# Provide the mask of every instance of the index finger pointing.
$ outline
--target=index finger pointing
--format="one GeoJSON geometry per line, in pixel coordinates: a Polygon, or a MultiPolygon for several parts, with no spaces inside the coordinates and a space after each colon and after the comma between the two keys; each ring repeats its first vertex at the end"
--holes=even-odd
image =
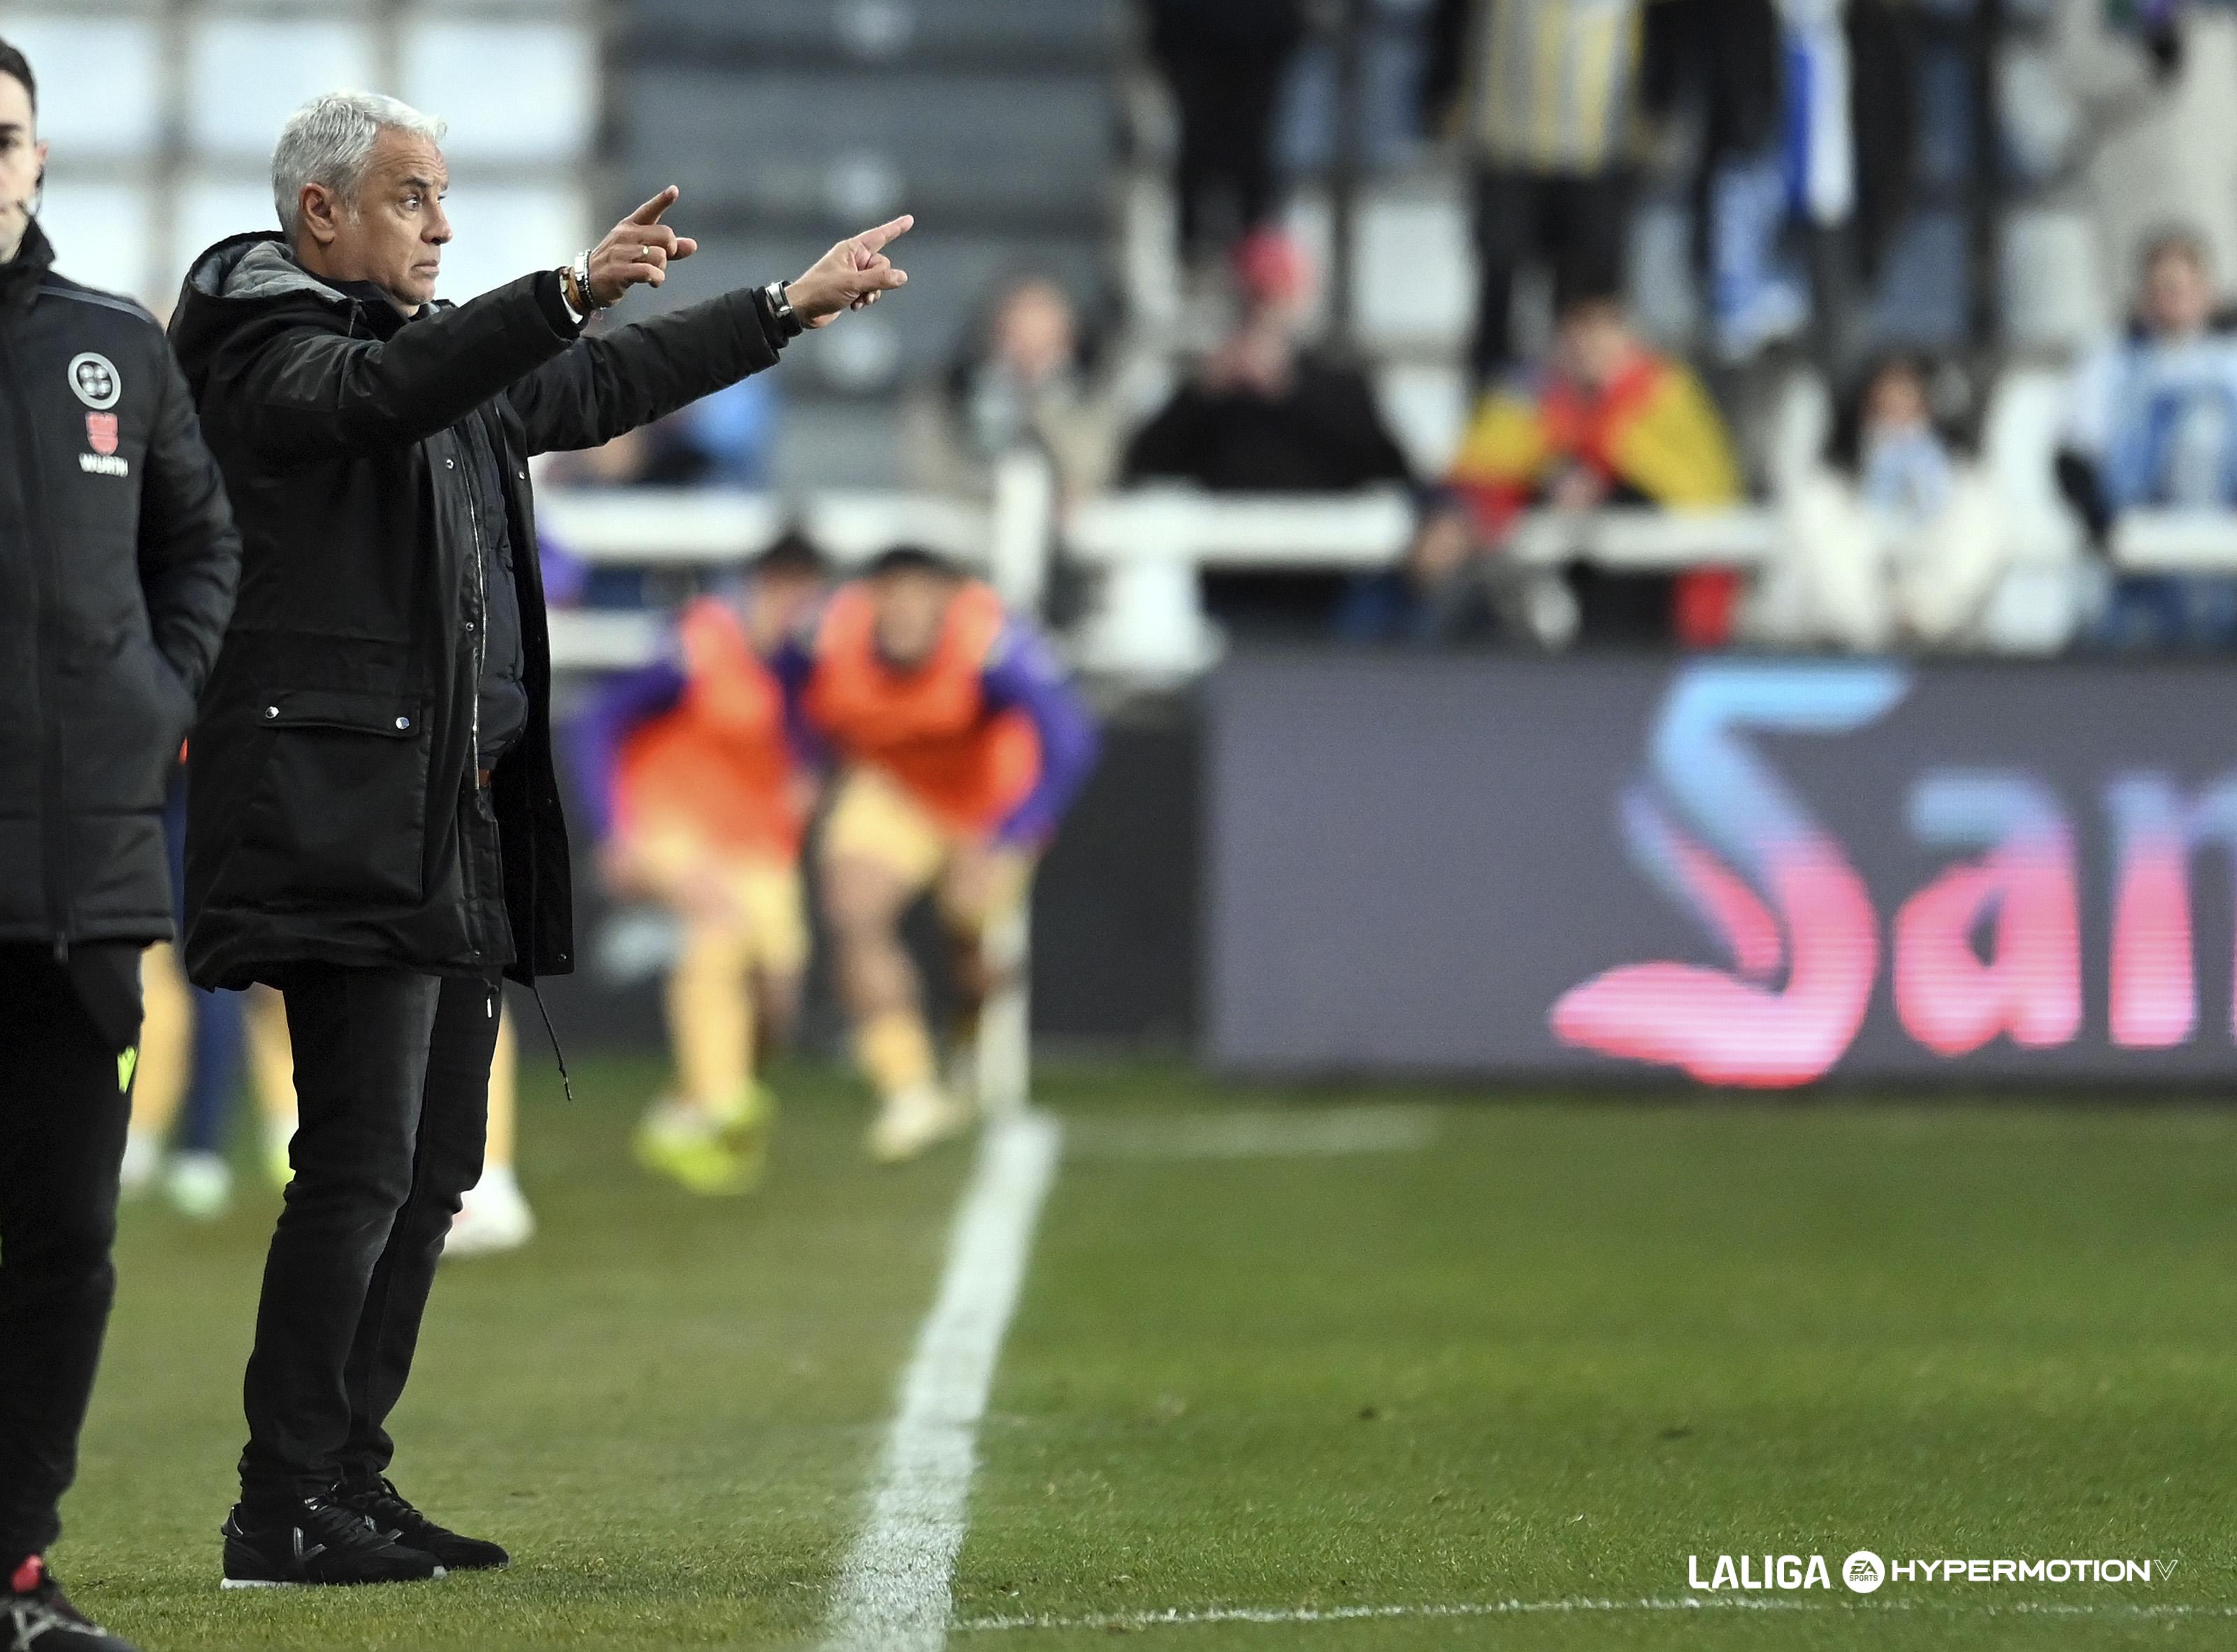
{"type": "Polygon", "coordinates": [[[647,225],[657,223],[663,215],[679,198],[680,191],[676,186],[670,185],[645,202],[624,221],[647,225]]]}
{"type": "Polygon", "coordinates": [[[905,215],[864,232],[856,240],[866,249],[874,253],[895,238],[907,232],[914,225],[914,215],[905,215]]]}

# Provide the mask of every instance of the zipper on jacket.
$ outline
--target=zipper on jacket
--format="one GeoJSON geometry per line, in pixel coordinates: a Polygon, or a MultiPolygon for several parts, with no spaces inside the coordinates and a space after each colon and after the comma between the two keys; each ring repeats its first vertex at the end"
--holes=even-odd
{"type": "Polygon", "coordinates": [[[16,419],[30,558],[37,584],[33,680],[40,730],[42,876],[56,961],[66,961],[69,947],[66,834],[61,829],[63,756],[59,706],[52,691],[60,664],[57,630],[61,606],[51,528],[46,515],[42,454],[16,360],[16,347],[0,328],[0,378],[9,385],[16,419]]]}
{"type": "MultiPolygon", "coordinates": [[[[465,477],[465,498],[473,545],[474,586],[478,610],[472,624],[475,643],[471,651],[473,667],[469,688],[471,743],[468,773],[472,781],[472,805],[477,813],[485,806],[480,783],[479,703],[487,644],[487,593],[485,557],[478,507],[477,470],[469,470],[465,477]]],[[[472,869],[473,854],[470,844],[461,856],[462,874],[468,884],[467,895],[472,920],[478,921],[482,903],[472,869]]],[[[469,444],[459,442],[470,466],[478,466],[478,461],[469,444]]]]}
{"type": "Polygon", "coordinates": [[[474,548],[474,576],[478,612],[474,621],[473,674],[471,718],[473,747],[471,768],[478,776],[479,770],[479,691],[485,666],[488,614],[485,555],[474,481],[470,474],[467,491],[468,512],[474,548]]]}

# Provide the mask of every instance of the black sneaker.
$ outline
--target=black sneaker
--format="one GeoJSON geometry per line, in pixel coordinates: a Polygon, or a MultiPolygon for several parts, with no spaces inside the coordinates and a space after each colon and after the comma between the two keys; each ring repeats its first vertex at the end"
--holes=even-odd
{"type": "Polygon", "coordinates": [[[390,1481],[384,1477],[368,1487],[353,1488],[346,1485],[337,1489],[335,1500],[365,1517],[389,1539],[434,1556],[450,1571],[503,1569],[510,1565],[510,1554],[496,1543],[464,1536],[432,1521],[402,1497],[390,1481]]]}
{"type": "Polygon", "coordinates": [[[29,1590],[8,1589],[8,1579],[0,1576],[0,1643],[10,1652],[135,1652],[130,1643],[94,1624],[73,1606],[39,1560],[26,1562],[24,1571],[35,1574],[36,1581],[29,1590]]]}
{"type": "Polygon", "coordinates": [[[237,1504],[224,1525],[224,1589],[360,1584],[424,1581],[445,1576],[445,1566],[431,1554],[398,1543],[359,1512],[322,1497],[306,1499],[275,1520],[252,1514],[237,1504]]]}

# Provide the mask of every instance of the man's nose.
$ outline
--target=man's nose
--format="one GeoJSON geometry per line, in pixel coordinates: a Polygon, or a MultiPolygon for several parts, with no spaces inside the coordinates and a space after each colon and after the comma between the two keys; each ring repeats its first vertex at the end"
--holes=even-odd
{"type": "Polygon", "coordinates": [[[446,245],[453,237],[452,225],[439,202],[434,208],[425,240],[436,246],[446,245]]]}

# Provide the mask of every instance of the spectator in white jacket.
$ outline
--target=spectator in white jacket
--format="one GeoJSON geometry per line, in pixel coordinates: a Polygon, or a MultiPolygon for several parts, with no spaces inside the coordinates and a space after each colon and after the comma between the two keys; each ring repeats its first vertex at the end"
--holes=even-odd
{"type": "Polygon", "coordinates": [[[1838,411],[1824,459],[1797,484],[1784,503],[1784,554],[1765,571],[1752,605],[1752,639],[1772,646],[1875,652],[1900,649],[1963,650],[1988,645],[1982,619],[2010,559],[2010,537],[1989,483],[1933,412],[1934,367],[1921,357],[1895,354],[1874,362],[1838,411]]]}

